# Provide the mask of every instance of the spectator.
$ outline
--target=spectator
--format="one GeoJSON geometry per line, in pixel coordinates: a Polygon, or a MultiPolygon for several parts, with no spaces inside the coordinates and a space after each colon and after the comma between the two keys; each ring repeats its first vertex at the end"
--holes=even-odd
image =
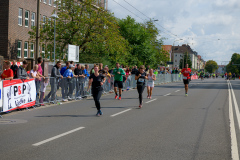
{"type": "Polygon", "coordinates": [[[38,70],[38,65],[35,65],[31,71],[30,72],[30,78],[33,78],[38,79],[39,78],[37,70],[38,70]]]}
{"type": "Polygon", "coordinates": [[[42,57],[38,57],[37,62],[38,62],[37,66],[38,64],[38,68],[37,72],[39,77],[40,78],[36,79],[36,102],[38,105],[39,101],[39,96],[40,88],[41,78],[45,79],[45,77],[43,75],[43,71],[41,66],[43,62],[43,61],[42,57]]]}
{"type": "MultiPolygon", "coordinates": [[[[80,94],[83,89],[81,83],[82,85],[82,81],[84,77],[85,79],[84,73],[84,69],[82,71],[82,68],[81,64],[77,64],[77,67],[74,71],[75,75],[77,76],[76,87],[76,99],[82,99],[82,96],[81,98],[80,94]]],[[[84,68],[84,65],[83,67],[84,68]]]]}
{"type": "Polygon", "coordinates": [[[62,96],[64,102],[68,101],[69,100],[72,100],[73,88],[73,77],[75,77],[77,76],[72,74],[74,73],[71,71],[73,71],[75,67],[74,66],[70,64],[69,67],[69,69],[68,69],[64,72],[63,77],[66,77],[64,85],[65,86],[64,89],[64,94],[62,96]],[[68,96],[68,100],[65,98],[68,96]]]}
{"type": "Polygon", "coordinates": [[[60,72],[61,74],[62,76],[68,68],[69,66],[69,62],[66,62],[66,66],[62,68],[60,72]]]}
{"type": "Polygon", "coordinates": [[[131,74],[136,74],[138,71],[136,64],[132,70],[131,74]]]}
{"type": "Polygon", "coordinates": [[[19,67],[17,71],[17,78],[22,79],[29,79],[28,75],[26,71],[26,68],[28,64],[29,63],[25,60],[24,59],[22,66],[19,67]]]}
{"type": "Polygon", "coordinates": [[[14,77],[12,78],[16,79],[17,78],[17,74],[18,66],[17,67],[16,62],[17,61],[13,60],[13,66],[12,64],[11,68],[13,72],[14,77]]]}
{"type": "Polygon", "coordinates": [[[99,65],[99,73],[104,74],[105,74],[105,72],[103,68],[103,64],[101,62],[99,65]]]}
{"type": "Polygon", "coordinates": [[[41,106],[44,106],[43,102],[43,98],[46,90],[46,88],[49,82],[49,79],[47,78],[43,79],[41,79],[41,83],[40,94],[40,100],[39,101],[41,106]]]}
{"type": "Polygon", "coordinates": [[[85,66],[84,73],[86,77],[89,77],[90,76],[88,72],[89,65],[87,64],[85,64],[85,66]]]}
{"type": "Polygon", "coordinates": [[[10,69],[11,65],[9,61],[5,61],[4,64],[4,69],[5,69],[1,75],[1,79],[4,80],[12,80],[14,76],[13,71],[14,70],[10,69]]]}
{"type": "Polygon", "coordinates": [[[57,87],[58,83],[57,82],[59,78],[63,78],[63,77],[60,72],[61,63],[59,60],[53,68],[52,67],[51,76],[50,82],[51,86],[51,90],[47,96],[45,97],[44,101],[49,101],[50,95],[51,97],[50,101],[55,101],[56,97],[57,87]]]}

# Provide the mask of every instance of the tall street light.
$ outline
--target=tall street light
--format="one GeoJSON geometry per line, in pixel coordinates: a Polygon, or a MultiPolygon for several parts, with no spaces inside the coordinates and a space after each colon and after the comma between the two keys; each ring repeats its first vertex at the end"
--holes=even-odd
{"type": "Polygon", "coordinates": [[[56,18],[58,18],[57,14],[52,14],[54,15],[50,16],[54,18],[54,63],[55,65],[55,43],[56,39],[55,38],[56,38],[55,33],[56,35],[56,18]]]}

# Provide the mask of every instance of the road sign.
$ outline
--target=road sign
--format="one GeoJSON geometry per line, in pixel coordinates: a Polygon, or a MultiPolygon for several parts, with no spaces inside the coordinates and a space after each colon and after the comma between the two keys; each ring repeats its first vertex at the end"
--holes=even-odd
{"type": "Polygon", "coordinates": [[[70,45],[69,43],[68,48],[68,61],[80,62],[79,61],[79,46],[74,45],[70,45]]]}

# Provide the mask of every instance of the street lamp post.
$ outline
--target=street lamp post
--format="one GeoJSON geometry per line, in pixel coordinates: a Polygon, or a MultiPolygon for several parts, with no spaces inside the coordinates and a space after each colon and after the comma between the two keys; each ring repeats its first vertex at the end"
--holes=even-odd
{"type": "Polygon", "coordinates": [[[55,44],[56,42],[55,43],[56,39],[56,35],[55,37],[56,33],[56,18],[57,18],[59,17],[55,14],[54,13],[51,17],[55,18],[54,19],[54,65],[55,63],[55,44]]]}

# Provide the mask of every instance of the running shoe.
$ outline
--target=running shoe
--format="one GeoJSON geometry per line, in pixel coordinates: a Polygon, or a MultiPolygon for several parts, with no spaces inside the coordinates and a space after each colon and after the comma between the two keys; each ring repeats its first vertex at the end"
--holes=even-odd
{"type": "Polygon", "coordinates": [[[188,95],[189,94],[185,94],[186,98],[188,95]]]}
{"type": "Polygon", "coordinates": [[[119,98],[117,97],[119,96],[115,95],[115,99],[119,98]]]}
{"type": "Polygon", "coordinates": [[[121,97],[119,97],[119,100],[121,100],[121,97]]]}
{"type": "Polygon", "coordinates": [[[102,115],[103,114],[101,110],[99,110],[99,114],[102,115]]]}
{"type": "Polygon", "coordinates": [[[64,102],[65,102],[69,101],[66,99],[61,100],[64,102]]]}
{"type": "Polygon", "coordinates": [[[147,96],[148,99],[151,97],[147,96]]]}
{"type": "Polygon", "coordinates": [[[142,108],[142,105],[139,105],[139,108],[142,108]]]}
{"type": "Polygon", "coordinates": [[[100,116],[100,111],[97,111],[97,112],[96,116],[100,116]]]}
{"type": "Polygon", "coordinates": [[[151,95],[149,98],[150,99],[152,99],[151,95]]]}

